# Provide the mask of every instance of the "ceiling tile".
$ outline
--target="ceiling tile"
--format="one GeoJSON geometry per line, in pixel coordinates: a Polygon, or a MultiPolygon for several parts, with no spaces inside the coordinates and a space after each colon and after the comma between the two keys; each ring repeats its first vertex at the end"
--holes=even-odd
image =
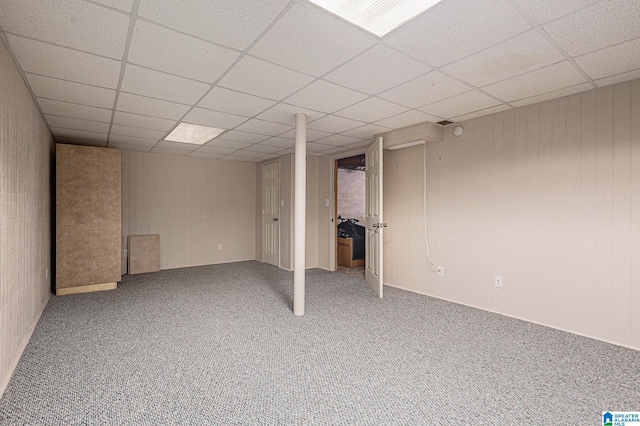
{"type": "Polygon", "coordinates": [[[67,144],[87,146],[104,147],[107,145],[106,141],[100,140],[98,139],[84,138],[68,137],[54,136],[56,143],[63,144],[67,144]]]}
{"type": "Polygon", "coordinates": [[[270,153],[268,154],[275,153],[281,151],[281,148],[259,144],[254,144],[243,149],[246,151],[252,151],[261,153],[265,154],[266,153],[270,153]]]}
{"type": "Polygon", "coordinates": [[[225,140],[241,142],[249,144],[257,143],[265,140],[269,138],[269,136],[261,135],[253,133],[241,132],[242,131],[231,130],[233,131],[228,131],[218,137],[225,140]]]}
{"type": "Polygon", "coordinates": [[[251,50],[250,54],[301,72],[317,76],[325,74],[371,46],[376,40],[350,25],[314,7],[295,4],[258,42],[251,50]]]}
{"type": "Polygon", "coordinates": [[[231,153],[236,151],[236,149],[234,148],[224,148],[213,146],[203,145],[203,146],[198,147],[197,152],[221,155],[226,155],[231,154],[231,153]]]}
{"type": "Polygon", "coordinates": [[[311,77],[248,56],[244,56],[219,83],[219,85],[227,88],[234,89],[249,94],[276,100],[280,100],[292,94],[308,84],[312,81],[311,77]]]}
{"type": "Polygon", "coordinates": [[[278,123],[255,119],[250,119],[250,120],[241,125],[236,128],[236,130],[270,136],[275,136],[290,130],[293,126],[289,126],[278,123]]]}
{"type": "Polygon", "coordinates": [[[279,151],[279,152],[271,154],[268,154],[263,157],[261,157],[260,161],[265,161],[271,159],[277,158],[282,156],[286,154],[283,153],[283,151],[279,151]]]}
{"type": "Polygon", "coordinates": [[[109,139],[109,143],[113,143],[133,145],[137,145],[151,147],[155,146],[158,142],[158,139],[154,139],[140,138],[128,136],[110,134],[109,139]]]}
{"type": "Polygon", "coordinates": [[[640,70],[636,70],[626,73],[620,74],[613,76],[600,79],[594,81],[597,85],[601,87],[618,83],[633,80],[640,78],[640,70]]]}
{"type": "Polygon", "coordinates": [[[121,66],[119,61],[105,58],[86,53],[41,42],[7,34],[8,41],[20,65],[25,72],[33,73],[107,88],[117,88],[121,66]]]}
{"type": "Polygon", "coordinates": [[[378,97],[392,101],[412,108],[416,108],[431,103],[471,90],[472,88],[466,84],[456,80],[436,70],[425,75],[378,95],[378,97]]]}
{"type": "Polygon", "coordinates": [[[576,63],[593,79],[599,79],[640,69],[640,38],[633,40],[610,47],[575,58],[576,63]]]}
{"type": "Polygon", "coordinates": [[[560,17],[567,14],[594,3],[601,0],[564,0],[560,1],[556,0],[515,0],[535,21],[541,24],[560,17]]]}
{"type": "Polygon", "coordinates": [[[365,139],[369,139],[375,137],[375,135],[387,132],[392,129],[389,128],[371,124],[369,124],[342,133],[345,135],[350,136],[356,138],[365,139]]]}
{"type": "Polygon", "coordinates": [[[38,98],[37,101],[43,113],[46,114],[68,117],[85,120],[98,121],[108,123],[111,121],[112,109],[100,108],[48,99],[38,98]]]}
{"type": "Polygon", "coordinates": [[[127,64],[122,83],[122,90],[128,92],[150,97],[179,103],[192,104],[198,101],[210,87],[210,85],[148,69],[129,64],[127,64]]]}
{"type": "Polygon", "coordinates": [[[508,105],[502,104],[482,110],[459,116],[453,117],[452,121],[456,122],[468,120],[475,118],[492,114],[504,111],[512,108],[508,105]]]}
{"type": "Polygon", "coordinates": [[[193,151],[201,147],[200,145],[184,143],[174,142],[161,140],[157,143],[156,148],[171,149],[193,151]]]}
{"type": "Polygon", "coordinates": [[[307,122],[316,120],[326,115],[326,114],[304,108],[283,103],[279,103],[257,116],[257,118],[265,120],[279,123],[294,126],[295,124],[295,115],[298,113],[303,113],[307,115],[307,122]]]}
{"type": "Polygon", "coordinates": [[[51,0],[47,1],[29,0],[3,0],[0,4],[0,24],[5,32],[19,34],[51,43],[122,60],[129,23],[129,15],[80,0],[51,0]]]}
{"type": "Polygon", "coordinates": [[[619,43],[640,37],[640,2],[636,0],[609,0],[584,9],[543,26],[544,30],[572,57],[581,55],[619,43]]]}
{"type": "MultiPolygon", "coordinates": [[[[307,128],[306,131],[306,137],[307,141],[314,141],[331,135],[331,133],[323,132],[307,128]]],[[[289,131],[282,134],[278,135],[279,137],[284,138],[295,140],[295,133],[297,132],[293,129],[289,131]]]]}
{"type": "Polygon", "coordinates": [[[119,149],[127,151],[148,152],[153,148],[151,146],[137,145],[127,144],[115,143],[109,142],[107,145],[108,148],[119,149]]]}
{"type": "Polygon", "coordinates": [[[479,91],[475,90],[473,91],[464,93],[424,107],[419,110],[440,117],[448,118],[447,119],[465,114],[495,106],[502,103],[479,91]]]}
{"type": "Polygon", "coordinates": [[[170,120],[154,117],[147,116],[120,111],[116,111],[113,123],[127,126],[158,130],[169,131],[177,124],[175,120],[170,120]]]}
{"type": "Polygon", "coordinates": [[[266,154],[265,153],[252,151],[242,150],[237,150],[239,151],[235,151],[232,155],[247,158],[258,158],[262,157],[266,154]]]}
{"type": "Polygon", "coordinates": [[[378,98],[372,97],[352,106],[339,111],[336,115],[364,122],[374,122],[408,111],[408,108],[378,98]]]}
{"type": "Polygon", "coordinates": [[[228,113],[240,115],[248,117],[252,117],[275,105],[274,101],[261,98],[236,91],[216,86],[200,101],[199,106],[205,108],[218,111],[223,111],[228,113]]]}
{"type": "Polygon", "coordinates": [[[480,87],[506,79],[564,60],[566,58],[536,30],[532,30],[523,34],[447,66],[442,70],[455,77],[467,82],[473,86],[480,87]]]}
{"type": "Polygon", "coordinates": [[[589,83],[584,83],[574,86],[536,96],[512,102],[510,103],[514,106],[519,107],[535,103],[543,102],[548,100],[560,98],[565,96],[569,96],[578,93],[588,90],[593,89],[593,86],[589,83]]]}
{"type": "Polygon", "coordinates": [[[444,3],[439,7],[418,17],[386,38],[387,43],[407,53],[432,65],[439,67],[460,59],[530,29],[531,25],[505,0],[480,1],[474,0],[453,0],[444,3]]]}
{"type": "Polygon", "coordinates": [[[178,120],[183,117],[189,109],[189,106],[161,100],[146,97],[128,93],[121,92],[118,99],[117,110],[162,118],[178,120]]]}
{"type": "Polygon", "coordinates": [[[215,82],[239,56],[238,52],[209,43],[196,38],[173,31],[144,21],[137,20],[128,58],[129,62],[141,65],[168,73],[209,83],[215,82]]]}
{"type": "Polygon", "coordinates": [[[233,141],[216,138],[206,144],[206,146],[220,148],[226,148],[235,150],[244,148],[252,144],[249,143],[241,142],[237,141],[233,141]]]}
{"type": "Polygon", "coordinates": [[[395,129],[405,127],[411,125],[428,121],[434,123],[442,120],[443,118],[415,110],[411,110],[402,114],[376,122],[375,124],[381,126],[395,129]]]}
{"type": "Polygon", "coordinates": [[[49,77],[41,76],[27,73],[26,76],[33,93],[38,97],[68,102],[81,105],[86,105],[105,108],[113,108],[116,93],[115,90],[100,88],[83,84],[66,81],[49,77]]]}
{"type": "Polygon", "coordinates": [[[167,26],[198,37],[240,50],[245,50],[268,26],[288,4],[290,0],[270,0],[257,2],[253,0],[194,0],[178,3],[173,0],[141,0],[138,15],[167,26]]]}
{"type": "Polygon", "coordinates": [[[432,69],[383,45],[378,45],[327,75],[325,79],[350,88],[370,94],[376,94],[406,82],[431,70],[432,69]]]}
{"type": "Polygon", "coordinates": [[[133,2],[135,0],[92,0],[97,3],[98,3],[118,9],[126,12],[130,12],[132,8],[133,2]]]}
{"type": "Polygon", "coordinates": [[[185,116],[182,121],[189,123],[196,124],[223,129],[231,129],[248,120],[246,117],[200,108],[195,108],[185,116]]]}
{"type": "Polygon", "coordinates": [[[185,156],[191,153],[193,151],[187,150],[182,150],[163,148],[154,148],[150,151],[153,153],[159,154],[172,155],[185,156]]]}
{"type": "Polygon", "coordinates": [[[252,162],[252,159],[245,157],[237,155],[226,155],[228,156],[221,157],[220,160],[225,161],[248,162],[252,162]]]}
{"type": "Polygon", "coordinates": [[[283,149],[288,148],[292,148],[295,144],[293,140],[276,137],[274,137],[260,143],[260,145],[270,146],[282,148],[283,149]]]}
{"type": "Polygon", "coordinates": [[[84,120],[66,117],[50,115],[45,115],[45,118],[50,126],[60,128],[79,130],[102,133],[107,133],[109,130],[109,124],[102,122],[84,120]]]}
{"type": "Polygon", "coordinates": [[[197,150],[192,152],[187,156],[191,157],[195,157],[213,159],[218,159],[225,155],[223,154],[217,154],[213,153],[203,152],[199,150],[197,150]]]}
{"type": "Polygon", "coordinates": [[[307,125],[308,128],[314,130],[331,133],[339,133],[359,127],[366,123],[332,115],[328,115],[324,117],[312,122],[307,125]]]}
{"type": "Polygon", "coordinates": [[[299,91],[285,100],[288,104],[292,104],[297,106],[327,113],[331,113],[361,101],[369,96],[322,80],[316,80],[316,81],[299,91]]]}
{"type": "Polygon", "coordinates": [[[118,125],[114,124],[111,129],[111,134],[115,135],[128,136],[142,138],[154,139],[156,140],[161,139],[168,133],[165,131],[163,131],[133,127],[118,125]]]}
{"type": "Polygon", "coordinates": [[[337,146],[344,146],[359,142],[364,138],[353,137],[339,134],[335,134],[328,137],[317,140],[318,143],[326,145],[337,146]]]}
{"type": "Polygon", "coordinates": [[[84,144],[84,142],[89,142],[91,141],[103,143],[103,147],[107,140],[107,133],[102,133],[87,131],[72,129],[68,129],[51,127],[51,131],[56,138],[62,138],[74,140],[82,140],[84,144]]]}
{"type": "Polygon", "coordinates": [[[507,80],[484,87],[483,90],[492,95],[507,102],[513,101],[549,92],[578,84],[587,81],[567,60],[559,63],[507,80]]]}

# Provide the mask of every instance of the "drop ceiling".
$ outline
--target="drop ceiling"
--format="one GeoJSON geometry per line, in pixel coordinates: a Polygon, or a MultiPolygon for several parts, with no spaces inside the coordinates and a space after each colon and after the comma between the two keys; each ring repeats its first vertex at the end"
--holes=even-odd
{"type": "Polygon", "coordinates": [[[303,112],[308,115],[308,153],[315,154],[335,153],[368,145],[374,135],[420,122],[459,121],[640,77],[640,0],[446,0],[380,39],[304,0],[0,0],[0,36],[11,52],[57,141],[156,153],[257,162],[292,152],[294,141],[294,113],[303,112]],[[162,140],[182,121],[229,130],[203,146],[191,145],[162,140]]]}

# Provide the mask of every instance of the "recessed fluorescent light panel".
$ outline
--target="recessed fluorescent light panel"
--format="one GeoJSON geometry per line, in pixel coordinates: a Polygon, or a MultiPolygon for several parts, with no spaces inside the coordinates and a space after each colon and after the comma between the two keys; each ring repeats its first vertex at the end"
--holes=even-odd
{"type": "Polygon", "coordinates": [[[382,37],[391,31],[440,2],[442,0],[310,0],[311,2],[340,17],[380,37],[382,37]]]}
{"type": "Polygon", "coordinates": [[[169,141],[193,144],[201,145],[213,139],[226,130],[182,122],[163,140],[169,141]]]}

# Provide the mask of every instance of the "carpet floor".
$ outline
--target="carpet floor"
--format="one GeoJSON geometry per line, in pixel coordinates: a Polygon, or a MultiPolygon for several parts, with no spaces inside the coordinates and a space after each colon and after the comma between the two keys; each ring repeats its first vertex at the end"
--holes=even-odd
{"type": "Polygon", "coordinates": [[[308,270],[306,316],[296,318],[292,313],[292,274],[256,261],[178,269],[125,277],[116,291],[53,297],[46,308],[0,402],[0,425],[147,425],[170,424],[209,425],[497,425],[547,425],[551,424],[602,425],[602,411],[640,411],[640,352],[456,304],[387,287],[384,300],[378,299],[364,281],[354,276],[318,270],[308,270]]]}

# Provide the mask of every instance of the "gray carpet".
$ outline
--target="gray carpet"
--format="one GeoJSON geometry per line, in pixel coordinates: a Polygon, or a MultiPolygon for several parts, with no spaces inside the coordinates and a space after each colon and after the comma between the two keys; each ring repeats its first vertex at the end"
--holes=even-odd
{"type": "Polygon", "coordinates": [[[640,352],[619,347],[459,305],[386,287],[385,299],[380,301],[359,277],[317,270],[307,272],[307,315],[299,318],[291,314],[292,274],[254,261],[126,276],[117,291],[51,298],[0,403],[0,423],[41,425],[188,424],[192,425],[231,424],[352,425],[388,424],[425,425],[546,425],[550,424],[601,425],[602,410],[640,410],[640,352]]]}

